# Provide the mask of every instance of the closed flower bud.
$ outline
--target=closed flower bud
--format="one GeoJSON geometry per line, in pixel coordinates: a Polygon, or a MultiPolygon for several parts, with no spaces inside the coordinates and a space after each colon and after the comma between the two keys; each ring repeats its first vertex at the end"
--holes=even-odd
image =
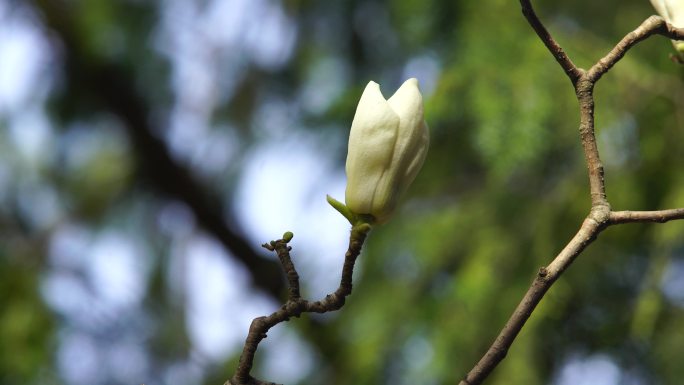
{"type": "Polygon", "coordinates": [[[370,215],[375,223],[383,223],[389,218],[395,208],[400,197],[412,182],[423,164],[429,144],[428,128],[424,118],[422,96],[418,88],[418,81],[413,78],[406,81],[388,101],[384,98],[377,83],[369,82],[361,97],[352,123],[348,146],[346,165],[347,183],[345,195],[346,206],[356,215],[370,215]]]}
{"type": "MultiPolygon", "coordinates": [[[[677,28],[684,28],[684,1],[680,0],[650,0],[656,10],[668,23],[677,28]]],[[[673,41],[675,48],[680,52],[684,53],[684,41],[673,41]]]]}

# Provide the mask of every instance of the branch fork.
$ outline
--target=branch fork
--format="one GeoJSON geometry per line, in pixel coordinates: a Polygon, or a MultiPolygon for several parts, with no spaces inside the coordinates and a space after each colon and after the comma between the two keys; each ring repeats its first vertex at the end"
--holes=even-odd
{"type": "Polygon", "coordinates": [[[580,109],[580,138],[587,165],[590,186],[591,208],[589,213],[576,234],[548,266],[540,268],[533,282],[507,322],[488,350],[480,360],[461,381],[459,385],[476,385],[482,383],[505,357],[510,347],[538,304],[551,286],[572,263],[597,237],[602,231],[610,226],[626,223],[645,222],[665,223],[671,220],[684,219],[684,208],[653,211],[612,211],[605,190],[604,170],[600,158],[595,135],[593,90],[596,82],[616,64],[634,45],[653,35],[658,34],[676,40],[684,40],[684,28],[675,28],[659,16],[650,16],[636,29],[625,36],[615,47],[588,70],[578,68],[554,39],[538,18],[529,0],[520,0],[523,14],[544,44],[562,68],[574,86],[580,109]]]}

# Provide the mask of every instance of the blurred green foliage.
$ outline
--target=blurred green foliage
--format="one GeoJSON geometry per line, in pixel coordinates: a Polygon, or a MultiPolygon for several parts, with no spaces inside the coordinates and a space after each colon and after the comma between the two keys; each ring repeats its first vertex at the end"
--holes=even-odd
{"type": "MultiPolygon", "coordinates": [[[[352,296],[336,316],[305,316],[277,327],[290,328],[314,351],[314,365],[301,384],[455,384],[479,360],[526,290],[538,268],[548,263],[576,232],[590,205],[586,171],[578,135],[578,110],[570,82],[523,18],[517,1],[392,0],[323,2],[296,0],[267,3],[282,7],[297,32],[297,42],[284,64],[271,68],[259,64],[244,50],[211,53],[240,62],[232,70],[217,68],[234,82],[234,90],[210,107],[210,129],[228,132],[238,150],[226,169],[203,173],[204,164],[188,162],[208,190],[231,201],[246,151],[272,135],[254,128],[266,104],[285,101],[296,122],[285,129],[320,132],[339,141],[332,156],[343,168],[345,139],[358,97],[367,80],[379,81],[386,92],[411,75],[435,80],[425,94],[426,119],[431,129],[431,148],[424,166],[395,219],[372,232],[361,258],[352,296]],[[343,85],[321,108],[307,109],[299,99],[308,85],[317,90],[337,84],[343,85]]],[[[681,358],[684,347],[684,295],[668,289],[684,279],[684,223],[618,226],[605,231],[551,289],[487,384],[560,384],[560,373],[574,358],[607,357],[619,368],[619,384],[677,384],[684,376],[681,358]]],[[[54,68],[55,86],[47,103],[56,132],[55,144],[68,159],[68,142],[83,136],[82,127],[102,133],[99,150],[73,165],[57,156],[36,168],[46,183],[59,192],[66,216],[96,231],[113,228],[143,235],[151,267],[141,314],[126,317],[146,319],[149,360],[155,368],[192,356],[181,286],[174,283],[167,258],[173,247],[153,224],[160,202],[136,170],[136,157],[119,120],[92,100],[99,92],[77,82],[61,84],[62,68],[54,68]]],[[[667,59],[672,47],[665,38],[653,37],[634,48],[596,87],[597,138],[605,165],[608,198],[615,209],[649,210],[684,206],[684,69],[667,59]]],[[[3,198],[0,231],[0,382],[7,385],[60,383],[55,352],[62,316],[48,308],[40,294],[41,281],[52,266],[46,258],[50,235],[60,224],[39,227],[24,222],[17,199],[3,198]]],[[[166,123],[171,119],[169,102],[182,97],[173,93],[175,78],[154,38],[168,2],[80,0],[67,7],[82,51],[92,59],[122,65],[151,108],[150,121],[166,123]]],[[[587,68],[653,12],[647,1],[557,2],[533,1],[543,22],[577,65],[587,68]]],[[[207,372],[204,384],[221,384],[232,372],[239,353],[237,349],[207,372]]],[[[5,135],[0,143],[17,186],[27,180],[5,135]]],[[[34,8],[38,25],[44,20],[41,1],[34,8]]],[[[0,116],[0,128],[7,129],[9,120],[0,116]]],[[[101,384],[120,383],[103,375],[101,384]]],[[[256,374],[264,372],[258,354],[256,374]]],[[[69,66],[68,50],[60,61],[69,66]]]]}

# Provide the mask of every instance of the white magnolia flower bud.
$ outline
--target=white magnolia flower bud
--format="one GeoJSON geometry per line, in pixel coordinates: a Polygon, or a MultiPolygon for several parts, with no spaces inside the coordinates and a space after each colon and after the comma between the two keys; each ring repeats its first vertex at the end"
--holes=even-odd
{"type": "MultiPolygon", "coordinates": [[[[684,0],[650,0],[657,12],[670,24],[677,28],[684,28],[684,0]]],[[[684,41],[673,41],[675,48],[680,52],[684,52],[684,41]]]]}
{"type": "Polygon", "coordinates": [[[421,167],[425,158],[429,143],[428,127],[424,119],[422,96],[418,88],[418,82],[414,77],[404,83],[389,100],[385,100],[377,83],[372,81],[368,83],[360,99],[351,127],[346,164],[347,184],[345,195],[346,206],[356,215],[371,215],[377,224],[385,222],[393,212],[399,198],[413,181],[421,167]]]}

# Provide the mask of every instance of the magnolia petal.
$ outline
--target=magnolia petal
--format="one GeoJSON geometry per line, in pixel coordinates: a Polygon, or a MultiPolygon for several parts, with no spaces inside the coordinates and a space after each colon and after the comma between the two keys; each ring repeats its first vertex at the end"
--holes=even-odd
{"type": "Polygon", "coordinates": [[[379,185],[386,185],[387,170],[391,163],[399,126],[399,118],[383,97],[378,84],[374,82],[369,82],[361,97],[353,120],[349,139],[347,160],[345,167],[348,179],[345,194],[345,202],[352,211],[358,214],[371,214],[379,185]]]}
{"type": "Polygon", "coordinates": [[[388,101],[391,107],[396,111],[400,118],[400,125],[391,168],[393,175],[394,185],[391,190],[392,194],[385,194],[389,209],[387,215],[391,214],[399,198],[412,182],[421,167],[426,153],[429,140],[426,126],[424,121],[423,102],[418,86],[418,82],[414,77],[402,83],[402,85],[388,101]]]}
{"type": "Polygon", "coordinates": [[[660,14],[665,18],[674,26],[678,28],[684,27],[684,3],[680,0],[669,0],[663,1],[665,12],[667,13],[667,17],[665,14],[660,14]]]}
{"type": "Polygon", "coordinates": [[[404,189],[406,189],[413,181],[422,167],[429,147],[429,129],[427,123],[423,121],[419,130],[420,136],[415,144],[416,149],[413,155],[405,169],[405,173],[402,179],[405,183],[404,189]]]}
{"type": "Polygon", "coordinates": [[[650,0],[657,13],[667,21],[670,22],[671,19],[670,16],[665,0],[650,0]]]}
{"type": "Polygon", "coordinates": [[[420,138],[423,134],[422,124],[424,123],[423,103],[422,96],[418,88],[418,83],[415,78],[411,78],[404,83],[388,101],[389,104],[399,116],[400,120],[400,124],[392,167],[396,169],[404,169],[410,163],[410,159],[415,151],[420,142],[420,138]]]}
{"type": "Polygon", "coordinates": [[[419,90],[417,79],[412,78],[405,81],[402,85],[387,102],[400,118],[402,128],[404,132],[400,133],[400,136],[408,136],[412,133],[413,129],[419,126],[423,120],[423,103],[422,96],[419,90]]]}
{"type": "Polygon", "coordinates": [[[427,124],[423,122],[420,128],[421,135],[418,138],[410,147],[410,151],[405,154],[399,167],[393,169],[394,173],[391,178],[391,186],[384,189],[378,188],[378,191],[384,191],[383,198],[376,198],[376,201],[385,201],[385,207],[374,214],[378,223],[383,223],[388,220],[397,204],[400,197],[404,194],[415,178],[423,165],[429,146],[429,134],[427,124]]]}

